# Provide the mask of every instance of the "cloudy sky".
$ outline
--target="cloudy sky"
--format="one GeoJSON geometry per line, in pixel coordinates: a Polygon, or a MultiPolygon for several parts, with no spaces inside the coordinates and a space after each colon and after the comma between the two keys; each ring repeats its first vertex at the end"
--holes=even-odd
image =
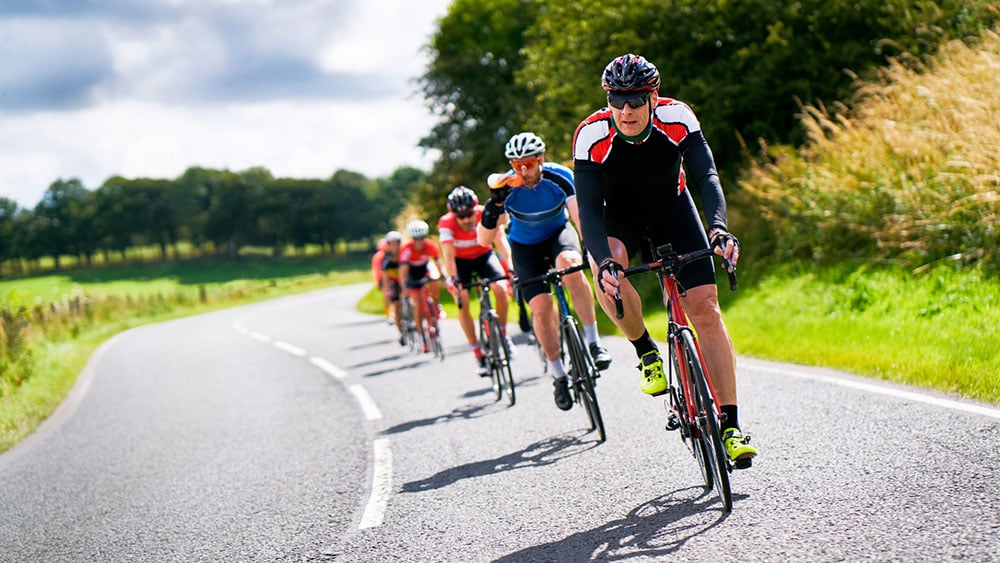
{"type": "Polygon", "coordinates": [[[236,170],[263,165],[276,176],[321,178],[343,168],[374,177],[386,176],[402,164],[428,169],[435,156],[415,146],[433,124],[414,83],[426,64],[425,46],[451,0],[1,0],[0,5],[0,195],[32,208],[55,179],[76,177],[93,190],[110,176],[175,178],[191,165],[236,170]]]}

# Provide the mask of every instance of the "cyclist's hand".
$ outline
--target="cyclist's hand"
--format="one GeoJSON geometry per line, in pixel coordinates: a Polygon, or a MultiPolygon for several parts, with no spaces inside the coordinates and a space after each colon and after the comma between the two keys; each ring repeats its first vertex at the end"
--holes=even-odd
{"type": "Polygon", "coordinates": [[[487,206],[491,203],[498,206],[502,206],[505,199],[512,188],[523,186],[523,180],[516,174],[512,172],[506,173],[495,173],[490,175],[487,179],[487,183],[490,190],[490,196],[487,202],[487,206]]]}
{"type": "Polygon", "coordinates": [[[622,266],[612,259],[608,258],[603,261],[600,265],[597,278],[598,285],[601,291],[610,298],[617,298],[620,294],[618,272],[623,270],[622,266]]]}
{"type": "Polygon", "coordinates": [[[458,280],[455,276],[450,276],[446,278],[446,287],[449,292],[453,294],[457,293],[459,289],[459,285],[458,280]]]}
{"type": "Polygon", "coordinates": [[[712,230],[709,237],[711,246],[716,254],[722,257],[729,272],[733,272],[739,259],[740,249],[740,243],[736,237],[724,229],[718,228],[712,230]]]}

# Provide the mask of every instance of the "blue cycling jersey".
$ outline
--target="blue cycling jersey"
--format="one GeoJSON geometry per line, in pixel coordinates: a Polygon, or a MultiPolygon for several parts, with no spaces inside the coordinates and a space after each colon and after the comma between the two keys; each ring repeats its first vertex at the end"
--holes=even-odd
{"type": "Polygon", "coordinates": [[[542,172],[542,178],[538,185],[531,188],[523,187],[513,188],[505,200],[504,207],[510,221],[508,236],[511,241],[523,244],[536,244],[547,239],[563,228],[567,221],[566,201],[576,196],[572,170],[560,164],[544,162],[542,172]]]}

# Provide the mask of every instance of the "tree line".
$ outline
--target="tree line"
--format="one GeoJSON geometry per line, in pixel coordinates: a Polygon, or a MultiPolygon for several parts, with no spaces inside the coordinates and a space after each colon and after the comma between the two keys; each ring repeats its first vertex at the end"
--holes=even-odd
{"type": "Polygon", "coordinates": [[[415,195],[415,203],[431,209],[440,200],[445,187],[464,183],[485,193],[484,179],[489,173],[507,167],[502,146],[514,132],[532,130],[546,140],[549,160],[568,161],[572,134],[580,121],[606,103],[599,79],[604,66],[616,56],[629,52],[643,55],[657,66],[662,76],[661,95],[683,100],[695,109],[731,194],[740,191],[733,178],[766,146],[801,143],[807,138],[798,116],[804,105],[835,105],[849,100],[860,78],[870,78],[891,59],[918,62],[935,53],[944,42],[953,39],[973,40],[1000,20],[996,0],[639,0],[614,4],[599,0],[454,0],[429,43],[431,61],[420,82],[423,95],[438,118],[437,124],[421,141],[421,146],[441,151],[423,191],[415,195]]]}
{"type": "Polygon", "coordinates": [[[113,255],[123,256],[128,248],[155,245],[165,260],[181,241],[188,241],[199,251],[214,251],[234,258],[245,245],[268,247],[278,256],[288,247],[320,246],[329,253],[339,241],[359,240],[389,229],[407,202],[408,196],[427,174],[417,168],[401,167],[386,178],[369,179],[358,173],[340,170],[327,179],[274,178],[267,169],[258,167],[239,172],[192,167],[175,179],[110,177],[96,190],[88,190],[78,179],[58,180],[51,184],[33,210],[19,207],[14,201],[0,196],[0,266],[19,274],[45,257],[53,257],[58,270],[61,257],[72,256],[89,265],[97,254],[107,260],[113,255]]]}

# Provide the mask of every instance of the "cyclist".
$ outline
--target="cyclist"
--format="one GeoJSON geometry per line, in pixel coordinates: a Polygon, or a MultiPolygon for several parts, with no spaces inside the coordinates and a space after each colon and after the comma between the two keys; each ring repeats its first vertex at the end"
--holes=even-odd
{"type": "Polygon", "coordinates": [[[420,295],[423,287],[427,285],[431,299],[437,303],[440,292],[440,253],[438,247],[428,239],[429,227],[425,221],[416,220],[407,225],[407,232],[412,239],[404,244],[400,249],[399,262],[400,277],[404,282],[409,295],[413,301],[414,318],[418,332],[423,342],[423,352],[427,354],[430,350],[428,338],[424,333],[423,320],[427,308],[420,295]]]}
{"type": "Polygon", "coordinates": [[[387,233],[384,239],[386,245],[383,258],[379,268],[381,275],[380,286],[383,292],[385,311],[391,311],[391,316],[399,333],[399,341],[402,346],[406,344],[402,326],[400,297],[401,293],[399,270],[399,258],[402,236],[400,232],[395,230],[387,233]]]}
{"type": "MultiPolygon", "coordinates": [[[[469,288],[473,272],[482,279],[492,279],[505,275],[505,269],[491,246],[483,246],[478,243],[476,230],[483,208],[472,190],[464,186],[458,186],[452,190],[447,199],[448,212],[439,218],[438,231],[442,254],[442,264],[448,290],[458,297],[460,324],[478,363],[478,374],[484,377],[488,375],[484,353],[480,348],[469,306],[469,288]]],[[[491,287],[495,296],[495,305],[500,324],[506,333],[509,297],[505,284],[493,283],[491,287]]],[[[495,240],[497,248],[506,260],[510,250],[502,236],[495,240]]],[[[507,337],[509,350],[514,350],[512,341],[507,337]]]]}
{"type": "MultiPolygon", "coordinates": [[[[641,299],[629,282],[614,275],[639,251],[646,255],[642,239],[647,233],[657,245],[669,242],[679,254],[711,246],[734,267],[739,257],[739,242],[727,229],[725,200],[712,154],[693,111],[683,102],[657,95],[661,77],[655,66],[639,55],[627,54],[613,59],[602,72],[602,86],[607,92],[608,106],[595,112],[580,123],[574,135],[573,150],[583,240],[591,255],[591,266],[599,286],[598,301],[635,348],[642,374],[641,391],[651,395],[663,394],[667,386],[661,357],[643,322],[641,299]],[[698,190],[710,226],[707,238],[687,183],[698,190]],[[614,296],[620,293],[626,315],[620,321],[614,317],[614,296]]],[[[712,261],[703,259],[685,267],[677,278],[685,291],[684,308],[703,345],[705,361],[723,413],[723,436],[730,459],[750,461],[758,453],[742,436],[738,424],[734,349],[720,311],[712,261]]]]}
{"type": "MultiPolygon", "coordinates": [[[[582,252],[578,234],[567,219],[567,214],[579,225],[576,197],[572,171],[565,166],[544,161],[545,145],[542,139],[530,132],[522,132],[511,137],[505,147],[505,155],[512,168],[505,173],[491,174],[487,181],[492,193],[484,208],[478,230],[480,244],[490,244],[496,236],[498,221],[505,214],[509,219],[509,236],[515,274],[522,280],[542,275],[554,266],[559,269],[582,264],[582,252]]],[[[561,359],[557,313],[544,282],[537,282],[520,287],[522,295],[532,313],[534,330],[543,350],[554,378],[554,399],[558,409],[569,410],[572,406],[565,367],[561,359]]],[[[600,369],[606,369],[611,364],[611,356],[601,344],[597,330],[593,292],[583,272],[577,272],[564,278],[584,330],[584,335],[596,365],[600,369]]]]}

